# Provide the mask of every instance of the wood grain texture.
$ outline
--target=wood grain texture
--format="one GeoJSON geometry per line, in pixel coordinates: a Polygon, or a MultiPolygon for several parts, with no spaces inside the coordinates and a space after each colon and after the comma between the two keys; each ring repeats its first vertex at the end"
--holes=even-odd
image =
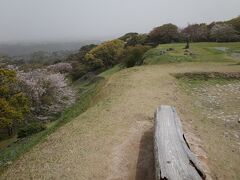
{"type": "Polygon", "coordinates": [[[156,110],[155,117],[154,145],[155,164],[156,170],[156,179],[158,180],[162,179],[173,180],[198,180],[205,179],[206,175],[204,173],[200,164],[195,156],[191,151],[185,139],[182,128],[181,122],[176,112],[175,108],[168,106],[163,105],[156,110]]]}

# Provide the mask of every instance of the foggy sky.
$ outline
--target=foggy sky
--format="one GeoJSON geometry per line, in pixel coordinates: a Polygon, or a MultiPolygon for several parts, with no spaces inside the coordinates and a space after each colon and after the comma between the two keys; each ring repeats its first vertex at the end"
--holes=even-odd
{"type": "Polygon", "coordinates": [[[137,32],[141,33],[148,32],[154,27],[170,22],[182,27],[190,23],[195,23],[204,22],[208,23],[212,21],[227,20],[240,15],[240,0],[0,0],[0,42],[40,41],[94,39],[104,39],[116,37],[128,32],[137,32]]]}

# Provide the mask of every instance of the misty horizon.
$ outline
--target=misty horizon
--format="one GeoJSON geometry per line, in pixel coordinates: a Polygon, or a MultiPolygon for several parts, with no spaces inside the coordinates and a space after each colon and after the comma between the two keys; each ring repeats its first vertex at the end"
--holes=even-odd
{"type": "Polygon", "coordinates": [[[0,0],[0,43],[41,42],[63,41],[96,40],[106,40],[118,37],[129,32],[147,33],[154,27],[167,23],[173,23],[180,27],[183,27],[190,23],[209,23],[215,21],[222,21],[237,17],[240,13],[240,0],[232,0],[219,2],[219,0],[212,0],[211,2],[207,0],[198,1],[188,0],[183,0],[180,2],[177,0],[133,0],[129,1],[125,0],[104,0],[100,1],[92,0],[85,1],[73,0],[64,0],[60,1],[54,0],[44,0],[40,1],[24,0],[20,1],[14,0],[10,1],[0,0]]]}

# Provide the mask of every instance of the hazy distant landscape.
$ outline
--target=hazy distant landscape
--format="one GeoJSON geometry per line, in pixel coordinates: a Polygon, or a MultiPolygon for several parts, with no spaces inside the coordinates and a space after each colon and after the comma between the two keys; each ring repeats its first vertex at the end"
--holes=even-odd
{"type": "Polygon", "coordinates": [[[50,52],[59,51],[74,51],[78,50],[81,46],[89,44],[97,44],[101,42],[100,40],[91,40],[87,41],[82,40],[84,41],[72,42],[50,42],[42,43],[38,42],[32,43],[18,43],[16,44],[12,43],[4,44],[0,44],[0,54],[1,54],[13,57],[14,56],[19,56],[28,55],[38,51],[50,52]]]}

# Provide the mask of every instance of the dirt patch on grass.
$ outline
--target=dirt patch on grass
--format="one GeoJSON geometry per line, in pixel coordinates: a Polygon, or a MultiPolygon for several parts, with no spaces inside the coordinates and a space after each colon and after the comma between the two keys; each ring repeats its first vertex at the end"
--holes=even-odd
{"type": "Polygon", "coordinates": [[[185,73],[173,74],[176,78],[181,79],[198,80],[214,80],[218,79],[223,80],[235,80],[240,79],[240,72],[198,72],[190,73],[189,72],[185,73]]]}
{"type": "Polygon", "coordinates": [[[193,123],[200,133],[205,145],[205,147],[210,159],[210,166],[211,166],[214,179],[239,179],[240,175],[239,167],[240,161],[240,128],[239,124],[240,120],[240,84],[239,73],[215,73],[213,77],[210,72],[209,76],[198,74],[192,74],[185,77],[183,76],[186,91],[194,98],[194,106],[200,117],[198,122],[193,123]]]}

